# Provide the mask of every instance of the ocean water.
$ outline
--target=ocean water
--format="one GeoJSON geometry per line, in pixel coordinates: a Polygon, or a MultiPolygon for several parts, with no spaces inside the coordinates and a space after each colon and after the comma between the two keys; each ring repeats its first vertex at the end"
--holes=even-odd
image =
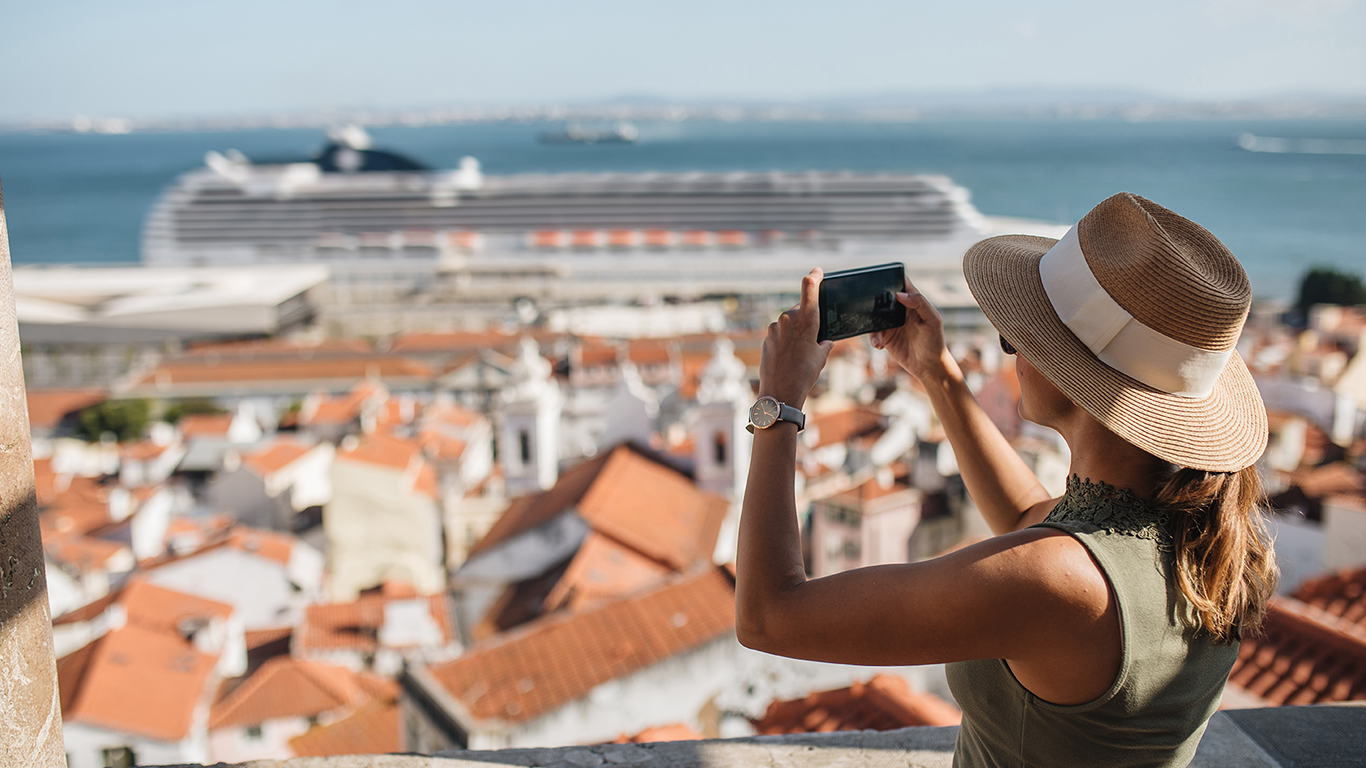
{"type": "MultiPolygon", "coordinates": [[[[437,168],[453,167],[465,154],[479,158],[486,173],[585,171],[826,170],[929,172],[946,174],[969,190],[982,213],[1072,223],[1107,195],[1124,190],[1144,195],[1206,226],[1240,256],[1261,299],[1292,298],[1301,274],[1313,264],[1366,273],[1366,155],[1349,151],[1366,141],[1366,120],[1211,120],[1167,122],[1017,120],[1002,121],[878,123],[838,122],[691,122],[638,124],[640,140],[636,145],[539,145],[535,134],[562,126],[541,124],[493,124],[429,127],[383,127],[371,129],[377,145],[403,152],[437,168]],[[1252,152],[1238,146],[1241,135],[1329,141],[1270,144],[1316,151],[1252,152]]],[[[205,151],[237,149],[256,159],[306,157],[324,142],[318,129],[106,135],[0,133],[0,171],[14,263],[137,262],[142,222],[160,192],[182,172],[201,166],[205,151]]]]}

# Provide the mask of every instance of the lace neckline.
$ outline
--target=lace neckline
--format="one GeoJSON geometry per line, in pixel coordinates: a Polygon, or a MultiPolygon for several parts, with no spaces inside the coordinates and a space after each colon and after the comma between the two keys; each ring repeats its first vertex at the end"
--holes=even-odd
{"type": "Polygon", "coordinates": [[[1074,474],[1068,477],[1066,492],[1043,522],[1085,523],[1110,533],[1128,535],[1151,540],[1160,541],[1170,538],[1168,514],[1165,510],[1148,504],[1130,490],[1117,488],[1105,482],[1085,480],[1074,474]]]}

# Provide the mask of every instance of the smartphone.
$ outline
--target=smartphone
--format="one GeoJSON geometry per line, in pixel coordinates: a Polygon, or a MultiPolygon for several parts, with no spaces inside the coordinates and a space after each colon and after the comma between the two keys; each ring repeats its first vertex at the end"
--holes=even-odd
{"type": "Polygon", "coordinates": [[[819,301],[820,323],[818,341],[842,339],[902,326],[906,321],[905,307],[895,300],[895,294],[905,290],[904,266],[898,262],[874,266],[833,272],[825,275],[819,287],[819,301]]]}

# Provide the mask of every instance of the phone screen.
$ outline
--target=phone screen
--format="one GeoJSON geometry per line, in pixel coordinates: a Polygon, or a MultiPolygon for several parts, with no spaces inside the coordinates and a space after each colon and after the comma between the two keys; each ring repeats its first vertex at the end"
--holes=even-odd
{"type": "Polygon", "coordinates": [[[904,267],[900,262],[829,273],[821,282],[819,296],[820,326],[817,341],[842,339],[901,326],[905,324],[905,307],[895,300],[895,293],[905,290],[904,267]]]}

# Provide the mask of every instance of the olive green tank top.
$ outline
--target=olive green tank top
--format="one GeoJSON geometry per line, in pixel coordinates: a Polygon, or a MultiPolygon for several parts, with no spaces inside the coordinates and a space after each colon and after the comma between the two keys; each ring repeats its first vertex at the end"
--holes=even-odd
{"type": "Polygon", "coordinates": [[[1237,643],[1221,645],[1190,629],[1188,605],[1171,577],[1171,542],[1166,513],[1151,507],[1129,491],[1070,477],[1066,494],[1040,526],[1064,530],[1083,544],[1103,570],[1118,603],[1123,649],[1120,670],[1110,689],[1092,702],[1069,706],[1055,705],[1033,695],[1018,682],[1003,659],[986,659],[947,664],[947,679],[963,715],[954,758],[954,767],[1005,766],[1187,766],[1218,702],[1239,649],[1237,643]]]}

